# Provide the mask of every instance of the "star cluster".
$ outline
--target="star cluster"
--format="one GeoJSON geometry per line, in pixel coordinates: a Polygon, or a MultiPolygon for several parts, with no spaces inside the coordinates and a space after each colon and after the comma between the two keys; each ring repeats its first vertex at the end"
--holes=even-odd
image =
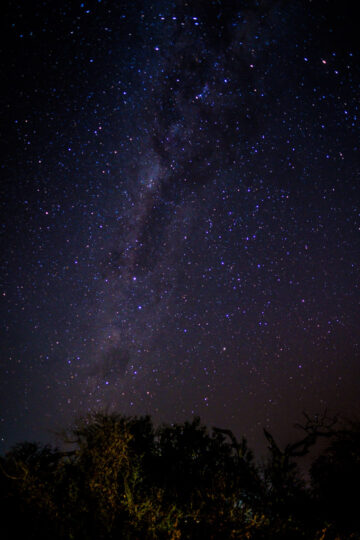
{"type": "Polygon", "coordinates": [[[1,438],[3,449],[23,438],[48,439],[47,430],[62,427],[77,415],[101,406],[128,414],[151,414],[158,421],[180,421],[199,414],[206,423],[229,427],[258,446],[263,425],[285,438],[303,410],[358,414],[359,368],[359,63],[354,14],[350,3],[298,1],[286,3],[271,1],[121,1],[99,0],[95,2],[7,2],[6,31],[2,46],[5,85],[1,110],[2,160],[2,289],[1,438]]]}

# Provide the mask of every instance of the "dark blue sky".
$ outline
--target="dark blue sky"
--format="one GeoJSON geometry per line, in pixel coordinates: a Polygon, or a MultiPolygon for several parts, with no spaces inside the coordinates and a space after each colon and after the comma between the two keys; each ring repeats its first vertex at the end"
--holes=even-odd
{"type": "Polygon", "coordinates": [[[261,448],[263,425],[284,441],[294,435],[291,426],[300,419],[302,412],[359,415],[359,370],[359,50],[351,2],[199,1],[101,1],[93,2],[7,2],[2,52],[1,150],[2,232],[2,358],[0,370],[1,450],[22,439],[48,440],[77,416],[93,408],[106,407],[128,414],[151,414],[156,421],[179,422],[198,414],[206,424],[232,428],[237,435],[245,434],[256,448],[261,448]]]}

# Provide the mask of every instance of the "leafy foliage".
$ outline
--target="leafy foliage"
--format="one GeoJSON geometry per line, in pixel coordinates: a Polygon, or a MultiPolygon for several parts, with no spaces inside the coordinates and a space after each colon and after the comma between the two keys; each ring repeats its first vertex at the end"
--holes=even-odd
{"type": "Polygon", "coordinates": [[[300,440],[281,449],[269,432],[264,431],[269,447],[268,460],[263,467],[258,467],[244,437],[239,442],[230,430],[214,428],[210,431],[197,418],[183,424],[165,425],[155,429],[149,417],[129,417],[98,412],[83,418],[70,430],[64,434],[64,441],[73,445],[69,452],[33,443],[18,444],[0,460],[0,495],[4,518],[2,524],[6,539],[20,538],[25,523],[28,539],[151,539],[243,538],[248,539],[312,539],[322,540],[356,538],[360,532],[360,522],[352,489],[358,487],[360,479],[360,425],[354,424],[335,430],[333,421],[305,416],[303,436],[300,440]],[[297,458],[306,454],[319,437],[327,437],[330,443],[324,453],[315,460],[311,468],[312,486],[306,486],[297,467],[297,458]]]}

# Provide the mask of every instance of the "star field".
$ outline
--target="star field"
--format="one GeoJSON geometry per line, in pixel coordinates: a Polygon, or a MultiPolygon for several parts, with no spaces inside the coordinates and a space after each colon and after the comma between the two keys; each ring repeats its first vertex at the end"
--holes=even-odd
{"type": "Polygon", "coordinates": [[[355,13],[350,2],[200,1],[98,2],[7,2],[6,29],[1,49],[4,85],[1,108],[2,168],[2,358],[0,376],[2,449],[22,439],[49,439],[48,431],[64,427],[76,416],[97,407],[115,409],[126,414],[151,414],[156,421],[178,422],[199,414],[205,423],[231,428],[259,447],[264,425],[285,441],[302,411],[359,414],[359,158],[359,48],[356,40],[355,13]]]}

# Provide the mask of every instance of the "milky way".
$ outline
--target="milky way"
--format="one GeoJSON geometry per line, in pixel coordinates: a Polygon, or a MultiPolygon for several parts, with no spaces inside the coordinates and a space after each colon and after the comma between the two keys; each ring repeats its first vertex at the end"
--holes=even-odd
{"type": "Polygon", "coordinates": [[[358,125],[359,61],[351,3],[294,1],[102,2],[36,2],[31,9],[10,1],[3,47],[6,82],[2,108],[3,242],[3,358],[1,370],[1,411],[3,448],[22,438],[48,439],[48,430],[55,430],[88,410],[102,406],[129,414],[152,414],[157,421],[180,421],[199,414],[206,423],[230,428],[260,446],[261,426],[269,427],[285,440],[303,410],[358,414],[359,366],[359,195],[358,125]]]}

